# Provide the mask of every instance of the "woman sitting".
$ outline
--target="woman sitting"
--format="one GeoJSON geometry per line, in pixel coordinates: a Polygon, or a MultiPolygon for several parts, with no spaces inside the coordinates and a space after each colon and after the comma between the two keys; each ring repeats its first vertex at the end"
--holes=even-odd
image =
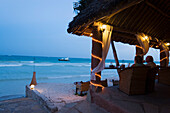
{"type": "Polygon", "coordinates": [[[157,67],[155,63],[153,61],[153,57],[151,56],[147,56],[145,61],[147,62],[146,66],[151,66],[149,67],[153,68],[157,67]]]}

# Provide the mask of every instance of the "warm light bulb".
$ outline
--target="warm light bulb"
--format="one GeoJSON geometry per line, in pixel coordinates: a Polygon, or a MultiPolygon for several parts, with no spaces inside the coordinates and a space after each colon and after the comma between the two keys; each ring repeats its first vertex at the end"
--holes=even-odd
{"type": "Polygon", "coordinates": [[[102,25],[102,29],[106,29],[106,25],[102,25]]]}
{"type": "Polygon", "coordinates": [[[35,85],[31,85],[30,88],[33,89],[34,89],[35,85]]]}
{"type": "Polygon", "coordinates": [[[148,39],[148,36],[143,37],[146,39],[148,39]]]}
{"type": "Polygon", "coordinates": [[[148,36],[144,36],[143,38],[142,36],[143,40],[147,40],[148,38],[148,36]]]}
{"type": "Polygon", "coordinates": [[[90,33],[90,36],[93,36],[93,33],[90,33]]]}
{"type": "Polygon", "coordinates": [[[169,46],[170,46],[170,43],[167,43],[164,45],[169,46]]]}

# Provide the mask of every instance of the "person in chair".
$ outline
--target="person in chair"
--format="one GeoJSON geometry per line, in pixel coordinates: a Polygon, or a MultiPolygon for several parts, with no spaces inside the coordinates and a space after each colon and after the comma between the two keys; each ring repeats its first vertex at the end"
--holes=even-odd
{"type": "Polygon", "coordinates": [[[156,66],[156,64],[152,61],[154,61],[152,56],[147,56],[145,61],[147,62],[146,66],[150,66],[151,68],[155,68],[156,66]]]}
{"type": "Polygon", "coordinates": [[[130,67],[143,66],[144,66],[142,57],[138,55],[136,56],[135,57],[134,61],[135,63],[130,67]]]}

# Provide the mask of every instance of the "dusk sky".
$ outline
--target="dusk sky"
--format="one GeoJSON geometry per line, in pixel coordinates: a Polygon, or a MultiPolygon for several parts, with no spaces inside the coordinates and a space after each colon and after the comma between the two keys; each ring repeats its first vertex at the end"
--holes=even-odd
{"type": "MultiPolygon", "coordinates": [[[[19,55],[38,56],[42,56],[65,57],[88,58],[90,58],[91,52],[91,38],[89,37],[78,36],[71,34],[67,34],[67,30],[69,22],[72,21],[73,17],[76,15],[73,10],[73,2],[77,0],[0,0],[0,55],[19,55]]],[[[135,47],[133,46],[125,45],[120,43],[116,43],[116,47],[119,59],[130,59],[130,60],[134,59],[135,53],[135,47]]],[[[156,59],[154,60],[159,60],[158,50],[152,50],[147,53],[151,55],[156,59]]],[[[110,47],[108,58],[112,59],[113,57],[110,47]]]]}

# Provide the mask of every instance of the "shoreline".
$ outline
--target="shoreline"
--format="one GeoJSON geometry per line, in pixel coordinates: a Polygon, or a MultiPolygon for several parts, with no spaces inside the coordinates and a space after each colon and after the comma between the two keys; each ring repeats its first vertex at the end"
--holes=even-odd
{"type": "Polygon", "coordinates": [[[22,94],[17,94],[19,95],[9,95],[1,96],[0,98],[0,102],[8,100],[16,99],[23,98],[26,96],[22,94]]]}

